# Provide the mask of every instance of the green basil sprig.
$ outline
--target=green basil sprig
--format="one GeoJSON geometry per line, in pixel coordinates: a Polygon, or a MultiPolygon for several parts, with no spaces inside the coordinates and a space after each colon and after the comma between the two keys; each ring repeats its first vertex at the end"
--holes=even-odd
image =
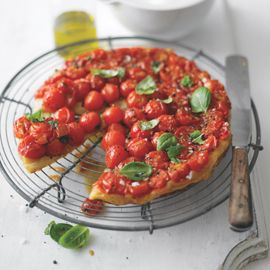
{"type": "Polygon", "coordinates": [[[166,104],[169,104],[173,102],[173,99],[170,95],[167,99],[161,100],[160,101],[166,104]]]}
{"type": "Polygon", "coordinates": [[[43,114],[42,110],[39,110],[34,113],[30,114],[31,113],[26,113],[25,115],[28,120],[32,122],[44,122],[45,118],[44,114],[43,114]]]}
{"type": "Polygon", "coordinates": [[[159,119],[153,119],[149,121],[140,121],[139,126],[142,131],[149,130],[155,128],[159,123],[159,119]]]}
{"type": "Polygon", "coordinates": [[[184,87],[189,88],[193,86],[193,82],[190,76],[186,75],[181,79],[180,84],[184,87]]]}
{"type": "Polygon", "coordinates": [[[96,76],[99,76],[103,78],[109,78],[116,77],[123,78],[125,75],[125,69],[121,67],[120,68],[114,69],[91,69],[91,73],[96,76]]]}
{"type": "Polygon", "coordinates": [[[204,144],[205,141],[201,138],[203,138],[203,134],[198,130],[193,131],[190,135],[190,137],[193,143],[202,144],[200,145],[204,144]]]}
{"type": "Polygon", "coordinates": [[[157,87],[155,82],[153,78],[150,76],[148,76],[143,79],[143,80],[138,83],[135,89],[136,93],[140,94],[141,95],[148,95],[153,94],[156,90],[157,87]]]}
{"type": "Polygon", "coordinates": [[[156,74],[160,71],[161,67],[161,62],[157,61],[153,61],[151,64],[152,69],[155,74],[156,74]]]}
{"type": "Polygon", "coordinates": [[[69,224],[61,223],[57,224],[53,221],[48,224],[48,225],[44,232],[46,236],[47,235],[50,235],[52,239],[62,246],[66,248],[73,249],[77,249],[86,245],[88,244],[89,238],[90,233],[88,228],[84,226],[78,225],[73,226],[69,224]]]}
{"type": "Polygon", "coordinates": [[[124,176],[125,176],[131,180],[135,180],[136,181],[142,180],[152,175],[152,166],[149,165],[143,162],[131,162],[127,164],[120,170],[120,172],[119,173],[124,176]]]}
{"type": "Polygon", "coordinates": [[[193,92],[190,99],[191,109],[192,107],[192,112],[196,113],[205,112],[206,112],[210,104],[211,100],[211,94],[208,88],[204,87],[200,87],[193,92]]]}

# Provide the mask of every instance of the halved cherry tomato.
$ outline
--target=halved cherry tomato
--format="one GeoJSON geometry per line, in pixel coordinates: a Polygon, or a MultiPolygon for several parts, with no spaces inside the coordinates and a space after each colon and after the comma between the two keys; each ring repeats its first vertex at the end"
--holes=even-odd
{"type": "Polygon", "coordinates": [[[109,147],[106,152],[105,161],[107,167],[111,169],[115,168],[120,162],[124,160],[128,157],[128,153],[126,151],[123,146],[119,145],[114,145],[110,147],[109,147]]]}
{"type": "Polygon", "coordinates": [[[46,150],[46,154],[49,156],[59,156],[63,154],[65,149],[65,144],[63,143],[57,138],[58,139],[55,139],[47,145],[46,150]]]}
{"type": "Polygon", "coordinates": [[[180,125],[187,125],[198,124],[200,120],[196,117],[192,115],[192,113],[189,109],[185,108],[180,108],[182,109],[178,109],[176,114],[175,116],[177,120],[180,125]]]}
{"type": "Polygon", "coordinates": [[[94,112],[88,112],[90,113],[85,113],[81,115],[80,120],[79,122],[81,127],[83,128],[86,133],[90,133],[94,131],[96,127],[100,125],[101,123],[100,117],[99,117],[98,113],[94,112]]]}
{"type": "Polygon", "coordinates": [[[125,124],[129,127],[130,127],[139,120],[144,120],[146,118],[145,115],[142,110],[141,110],[137,108],[127,108],[129,109],[125,110],[124,120],[123,120],[125,124]]]}
{"type": "Polygon", "coordinates": [[[119,89],[117,85],[113,84],[107,83],[101,91],[101,93],[104,99],[107,103],[112,103],[118,100],[120,96],[119,89]]]}
{"type": "Polygon", "coordinates": [[[63,123],[58,123],[58,124],[55,129],[55,131],[57,138],[60,138],[69,134],[69,129],[67,124],[63,123]]]}
{"type": "Polygon", "coordinates": [[[101,77],[97,76],[95,76],[91,73],[86,76],[86,80],[88,80],[90,82],[91,88],[92,89],[99,91],[105,86],[105,82],[104,81],[101,77]]]}
{"type": "Polygon", "coordinates": [[[90,216],[94,216],[100,213],[102,210],[104,206],[104,203],[102,201],[98,200],[92,200],[88,198],[86,198],[82,204],[81,206],[81,210],[85,215],[90,216]]]}
{"type": "Polygon", "coordinates": [[[168,171],[162,170],[157,170],[150,178],[149,182],[149,186],[154,189],[159,189],[165,187],[166,184],[169,180],[169,176],[167,172],[168,171]]]}
{"type": "Polygon", "coordinates": [[[160,169],[167,169],[169,165],[169,160],[167,154],[163,151],[153,151],[147,154],[146,154],[145,158],[145,162],[155,168],[160,169]]]}
{"type": "Polygon", "coordinates": [[[84,142],[85,134],[84,130],[80,125],[79,123],[73,122],[68,124],[69,132],[69,144],[75,146],[82,144],[84,142]]]}
{"type": "Polygon", "coordinates": [[[135,88],[137,84],[136,81],[129,79],[121,83],[120,88],[120,92],[123,97],[127,97],[131,92],[135,91],[135,88]]]}
{"type": "Polygon", "coordinates": [[[152,134],[152,130],[141,130],[140,123],[142,121],[138,121],[134,124],[133,125],[130,130],[130,137],[133,138],[150,138],[152,134]]]}
{"type": "Polygon", "coordinates": [[[122,125],[118,123],[114,123],[110,125],[109,124],[108,131],[108,132],[113,131],[118,131],[122,133],[124,135],[126,135],[126,131],[127,132],[125,127],[122,125]]]}
{"type": "Polygon", "coordinates": [[[84,100],[84,99],[90,91],[91,89],[91,85],[89,81],[85,79],[77,79],[79,80],[75,80],[74,83],[76,86],[76,94],[77,100],[84,100]]]}
{"type": "Polygon", "coordinates": [[[29,134],[34,138],[35,142],[39,144],[46,144],[53,140],[54,138],[54,136],[53,127],[49,124],[45,122],[35,122],[34,124],[33,122],[29,130],[29,134]]]}
{"type": "Polygon", "coordinates": [[[147,194],[151,191],[151,187],[149,186],[148,182],[144,181],[141,182],[140,181],[138,185],[130,184],[128,188],[130,194],[134,197],[141,197],[147,194]]]}
{"type": "Polygon", "coordinates": [[[146,154],[150,152],[152,149],[152,145],[147,139],[135,138],[131,140],[130,141],[127,146],[127,149],[131,156],[133,156],[139,158],[144,158],[146,154]]]}
{"type": "Polygon", "coordinates": [[[69,66],[69,68],[68,66],[64,72],[65,75],[69,78],[73,80],[80,79],[80,78],[84,78],[88,73],[84,68],[78,68],[74,66],[69,66]]]}
{"type": "Polygon", "coordinates": [[[97,184],[107,193],[113,193],[124,194],[125,189],[125,185],[121,185],[121,179],[125,182],[124,177],[118,176],[115,173],[111,172],[104,172],[99,178],[97,184]]]}
{"type": "Polygon", "coordinates": [[[160,131],[165,131],[172,132],[177,128],[178,124],[174,116],[172,115],[160,115],[162,116],[158,117],[159,121],[158,128],[160,131]]]}
{"type": "Polygon", "coordinates": [[[21,139],[25,137],[25,136],[29,134],[29,130],[31,125],[31,122],[24,116],[23,116],[16,120],[13,126],[14,133],[16,137],[21,139]]]}
{"type": "Polygon", "coordinates": [[[125,146],[125,136],[122,132],[114,130],[110,131],[108,131],[105,135],[102,140],[101,145],[104,150],[106,150],[110,147],[114,145],[118,145],[125,146]]]}
{"type": "Polygon", "coordinates": [[[211,151],[216,148],[218,143],[216,137],[213,135],[209,135],[205,141],[203,145],[200,146],[200,150],[206,150],[211,151]]]}
{"type": "Polygon", "coordinates": [[[195,152],[191,157],[188,162],[189,165],[192,170],[197,171],[201,171],[204,166],[208,163],[209,157],[208,151],[202,151],[198,152],[195,152]]]}
{"type": "Polygon", "coordinates": [[[141,159],[135,157],[131,157],[131,156],[127,158],[126,159],[119,163],[118,168],[120,169],[125,165],[129,163],[137,161],[141,161],[141,159]]]}
{"type": "Polygon", "coordinates": [[[18,149],[19,152],[21,156],[31,159],[38,159],[45,155],[46,151],[46,149],[45,145],[43,145],[36,143],[34,138],[30,135],[24,137],[19,144],[18,149]]]}
{"type": "Polygon", "coordinates": [[[128,107],[132,108],[136,108],[141,109],[147,104],[148,100],[146,96],[144,95],[139,95],[134,91],[130,93],[127,98],[126,101],[128,105],[128,107]]]}
{"type": "Polygon", "coordinates": [[[65,123],[65,124],[73,122],[75,120],[75,116],[73,111],[72,111],[68,108],[67,107],[63,107],[61,108],[54,113],[54,118],[60,123],[65,123]]]}
{"type": "Polygon", "coordinates": [[[102,94],[96,91],[92,91],[85,97],[84,102],[84,107],[89,111],[95,111],[99,110],[103,107],[104,103],[104,99],[102,94]]]}
{"type": "Polygon", "coordinates": [[[130,68],[128,71],[128,77],[137,81],[138,82],[142,80],[146,77],[147,73],[142,69],[138,67],[133,67],[135,68],[130,68]]]}
{"type": "Polygon", "coordinates": [[[105,122],[108,125],[115,123],[117,123],[121,122],[124,118],[124,112],[120,108],[116,106],[111,106],[113,107],[108,108],[104,111],[103,115],[102,115],[105,122]]]}
{"type": "Polygon", "coordinates": [[[57,88],[51,88],[49,91],[45,92],[45,93],[43,97],[43,106],[46,111],[50,112],[54,112],[59,109],[65,106],[66,104],[66,98],[64,93],[59,91],[57,88]]]}
{"type": "Polygon", "coordinates": [[[180,182],[181,181],[189,174],[190,170],[190,168],[188,164],[186,163],[173,164],[171,163],[168,170],[168,173],[172,181],[176,182],[180,182]]]}
{"type": "Polygon", "coordinates": [[[164,114],[167,114],[168,112],[168,110],[166,106],[167,105],[162,102],[157,100],[150,100],[145,107],[145,112],[148,119],[153,119],[158,117],[164,114]]]}

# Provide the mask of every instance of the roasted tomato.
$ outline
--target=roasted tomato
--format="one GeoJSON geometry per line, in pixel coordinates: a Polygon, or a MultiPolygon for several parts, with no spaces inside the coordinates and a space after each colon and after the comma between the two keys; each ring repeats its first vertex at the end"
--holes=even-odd
{"type": "Polygon", "coordinates": [[[147,194],[151,191],[151,188],[148,182],[143,181],[141,182],[133,182],[129,185],[128,190],[130,194],[134,197],[141,197],[147,194]]]}
{"type": "Polygon", "coordinates": [[[75,80],[74,82],[76,86],[76,94],[77,100],[84,100],[84,99],[90,91],[91,89],[91,85],[89,81],[85,79],[77,79],[79,80],[75,80]]]}
{"type": "Polygon", "coordinates": [[[92,91],[85,97],[84,102],[84,106],[86,110],[91,111],[95,111],[99,110],[103,107],[104,103],[104,99],[102,94],[96,91],[92,91]]]}
{"type": "Polygon", "coordinates": [[[123,97],[127,97],[131,92],[135,91],[135,88],[137,84],[136,81],[129,79],[121,83],[120,88],[120,93],[123,97]]]}
{"type": "Polygon", "coordinates": [[[188,164],[186,163],[181,163],[177,164],[170,164],[168,171],[168,173],[170,177],[171,180],[175,182],[179,182],[183,180],[189,173],[190,172],[190,168],[188,164]]]}
{"type": "Polygon", "coordinates": [[[81,210],[85,215],[90,216],[94,216],[98,214],[103,210],[104,204],[102,201],[98,200],[92,200],[88,198],[86,198],[82,204],[81,206],[81,210]]]}
{"type": "Polygon", "coordinates": [[[46,112],[54,112],[59,109],[65,106],[66,104],[66,98],[64,93],[59,91],[57,88],[50,88],[50,90],[46,92],[45,93],[43,97],[43,106],[46,112]]]}
{"type": "Polygon", "coordinates": [[[147,73],[143,69],[136,67],[132,68],[131,67],[128,71],[128,77],[131,79],[133,79],[137,81],[138,82],[142,80],[146,77],[147,73]]]}
{"type": "Polygon", "coordinates": [[[159,189],[165,187],[167,182],[169,181],[169,177],[168,173],[164,170],[163,170],[160,169],[155,172],[154,173],[150,178],[149,182],[149,186],[154,189],[159,189]]]}
{"type": "Polygon", "coordinates": [[[201,171],[204,166],[208,163],[209,157],[208,151],[202,151],[198,152],[195,152],[191,157],[188,162],[189,165],[192,170],[197,171],[201,171]]]}
{"type": "Polygon", "coordinates": [[[147,139],[135,138],[131,140],[130,141],[127,146],[128,151],[130,154],[130,155],[138,158],[142,158],[148,153],[152,150],[152,145],[147,139]]]}
{"type": "Polygon", "coordinates": [[[126,179],[122,176],[116,175],[115,173],[111,172],[105,172],[99,177],[98,181],[98,185],[107,193],[112,193],[123,194],[125,193],[126,185],[126,179]]]}
{"type": "Polygon", "coordinates": [[[117,123],[121,122],[124,118],[124,113],[120,108],[116,106],[111,106],[113,107],[108,108],[104,111],[103,115],[102,115],[105,122],[108,125],[115,123],[117,123]]]}
{"type": "Polygon", "coordinates": [[[104,150],[106,150],[110,147],[114,145],[118,145],[125,146],[125,136],[122,132],[115,130],[111,130],[113,131],[108,131],[105,135],[102,140],[101,145],[104,150]]]}
{"type": "Polygon", "coordinates": [[[90,113],[85,113],[81,115],[80,120],[80,125],[84,130],[86,133],[90,133],[94,131],[96,127],[98,127],[101,123],[100,117],[99,117],[98,113],[94,112],[88,112],[90,113]]]}
{"type": "Polygon", "coordinates": [[[169,165],[169,160],[167,154],[163,151],[153,151],[149,153],[145,156],[145,162],[155,168],[160,169],[167,169],[169,165]]]}
{"type": "Polygon", "coordinates": [[[140,121],[139,121],[134,124],[133,125],[131,128],[130,133],[130,137],[133,138],[150,138],[152,134],[152,131],[150,130],[141,130],[140,125],[140,121]]]}
{"type": "Polygon", "coordinates": [[[55,139],[47,145],[46,150],[46,154],[49,156],[59,156],[63,154],[65,150],[65,144],[63,143],[58,139],[55,139]]]}
{"type": "Polygon", "coordinates": [[[55,129],[56,137],[59,138],[64,137],[62,136],[67,136],[69,133],[69,129],[67,124],[59,122],[55,129]]]}
{"type": "Polygon", "coordinates": [[[53,140],[54,139],[54,135],[53,128],[49,123],[45,122],[35,122],[34,124],[33,122],[29,130],[29,134],[34,138],[35,142],[39,144],[46,144],[53,140]]]}
{"type": "Polygon", "coordinates": [[[54,118],[60,123],[65,123],[65,124],[73,122],[75,120],[75,116],[73,111],[72,111],[68,108],[66,107],[62,107],[64,108],[61,108],[54,113],[54,118]]]}
{"type": "Polygon", "coordinates": [[[130,108],[126,110],[125,109],[124,122],[128,127],[133,127],[131,126],[139,120],[144,120],[146,118],[145,115],[142,110],[141,110],[137,108],[130,108]]]}
{"type": "Polygon", "coordinates": [[[83,68],[78,68],[74,66],[69,66],[64,72],[66,76],[67,77],[73,80],[77,80],[78,79],[83,78],[89,73],[83,68]]]}
{"type": "Polygon", "coordinates": [[[38,159],[45,155],[46,151],[46,149],[45,145],[43,145],[36,143],[34,138],[30,135],[24,137],[19,144],[18,149],[19,152],[21,156],[31,159],[38,159]]]}
{"type": "Polygon", "coordinates": [[[124,135],[126,135],[126,131],[127,132],[125,127],[122,125],[118,123],[114,123],[110,125],[109,124],[108,131],[108,132],[113,131],[118,131],[122,133],[124,135]]]}
{"type": "Polygon", "coordinates": [[[84,130],[80,125],[79,123],[73,122],[68,124],[69,132],[69,144],[74,145],[72,146],[77,146],[83,143],[84,142],[85,134],[84,130]]]}
{"type": "Polygon", "coordinates": [[[135,157],[131,157],[131,156],[127,158],[126,159],[119,163],[118,168],[120,169],[126,165],[126,164],[137,161],[141,161],[141,159],[135,157]]]}
{"type": "Polygon", "coordinates": [[[158,129],[161,131],[165,131],[172,132],[176,129],[178,124],[174,116],[172,115],[162,115],[158,118],[159,120],[158,129]]]}
{"type": "Polygon", "coordinates": [[[190,110],[186,108],[180,108],[182,109],[178,109],[175,118],[176,116],[176,119],[180,125],[187,125],[198,124],[200,122],[199,118],[198,118],[192,114],[191,110],[190,110]]]}
{"type": "Polygon", "coordinates": [[[111,103],[115,102],[119,99],[120,95],[118,86],[114,84],[107,83],[101,91],[101,93],[104,99],[107,103],[111,103]]]}
{"type": "Polygon", "coordinates": [[[128,107],[132,108],[136,108],[141,109],[147,104],[148,100],[146,96],[144,95],[139,95],[134,91],[130,93],[127,98],[126,101],[128,105],[128,107]]]}
{"type": "Polygon", "coordinates": [[[145,112],[148,119],[153,119],[158,117],[164,114],[167,114],[168,112],[168,110],[166,106],[167,105],[162,102],[157,100],[150,100],[147,104],[145,108],[145,112]]]}
{"type": "Polygon", "coordinates": [[[24,116],[23,116],[16,120],[13,126],[14,133],[16,137],[21,139],[25,137],[25,136],[29,134],[29,130],[31,125],[31,122],[24,116]]]}
{"type": "Polygon", "coordinates": [[[110,147],[109,147],[106,152],[105,159],[106,166],[111,169],[115,168],[120,162],[124,160],[128,157],[128,153],[126,151],[123,146],[119,145],[114,145],[110,147]]]}
{"type": "Polygon", "coordinates": [[[206,150],[210,151],[214,150],[217,146],[218,143],[216,137],[213,135],[209,135],[205,141],[203,145],[200,146],[200,150],[206,150]]]}
{"type": "Polygon", "coordinates": [[[90,74],[87,75],[86,80],[88,80],[90,82],[91,88],[92,89],[99,91],[105,86],[105,82],[101,77],[97,76],[95,76],[90,73],[90,74]]]}

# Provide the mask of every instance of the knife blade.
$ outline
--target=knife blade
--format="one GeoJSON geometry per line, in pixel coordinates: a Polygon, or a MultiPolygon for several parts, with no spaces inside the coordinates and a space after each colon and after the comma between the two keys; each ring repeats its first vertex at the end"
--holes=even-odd
{"type": "Polygon", "coordinates": [[[251,105],[249,80],[248,61],[245,57],[238,55],[232,55],[226,58],[226,66],[225,70],[226,74],[226,86],[232,105],[231,123],[232,133],[232,142],[233,146],[232,155],[232,169],[231,190],[229,204],[229,222],[233,230],[242,231],[246,230],[251,226],[253,222],[251,202],[250,185],[248,165],[248,154],[247,149],[251,136],[251,105]]]}

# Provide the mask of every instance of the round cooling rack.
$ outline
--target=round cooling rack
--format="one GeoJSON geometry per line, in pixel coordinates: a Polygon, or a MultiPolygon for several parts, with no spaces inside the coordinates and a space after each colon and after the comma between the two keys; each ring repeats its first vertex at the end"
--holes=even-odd
{"type": "MultiPolygon", "coordinates": [[[[82,202],[88,195],[91,184],[84,176],[91,174],[91,179],[96,179],[104,169],[104,154],[100,147],[98,138],[92,138],[76,150],[41,171],[31,174],[26,172],[17,153],[17,142],[13,133],[13,124],[14,120],[27,112],[31,112],[34,105],[34,95],[39,86],[57,69],[61,67],[64,61],[60,54],[69,50],[76,54],[82,52],[89,45],[90,50],[92,42],[98,42],[100,47],[107,49],[138,46],[172,48],[179,54],[194,60],[201,69],[206,70],[215,78],[224,83],[225,76],[223,66],[213,59],[202,52],[177,43],[172,43],[155,39],[142,37],[116,37],[93,40],[88,40],[55,49],[44,54],[29,63],[12,78],[0,96],[0,124],[1,128],[0,143],[1,170],[12,187],[24,198],[28,201],[30,207],[36,206],[46,212],[70,222],[77,223],[97,228],[128,231],[154,230],[182,223],[205,213],[225,200],[229,195],[231,163],[231,150],[224,157],[209,180],[201,182],[181,191],[162,197],[142,206],[135,205],[117,206],[106,204],[104,210],[98,215],[91,217],[85,216],[80,209],[82,202]]],[[[252,101],[253,128],[252,139],[249,149],[250,171],[254,167],[260,148],[260,126],[256,108],[252,101]]]]}

